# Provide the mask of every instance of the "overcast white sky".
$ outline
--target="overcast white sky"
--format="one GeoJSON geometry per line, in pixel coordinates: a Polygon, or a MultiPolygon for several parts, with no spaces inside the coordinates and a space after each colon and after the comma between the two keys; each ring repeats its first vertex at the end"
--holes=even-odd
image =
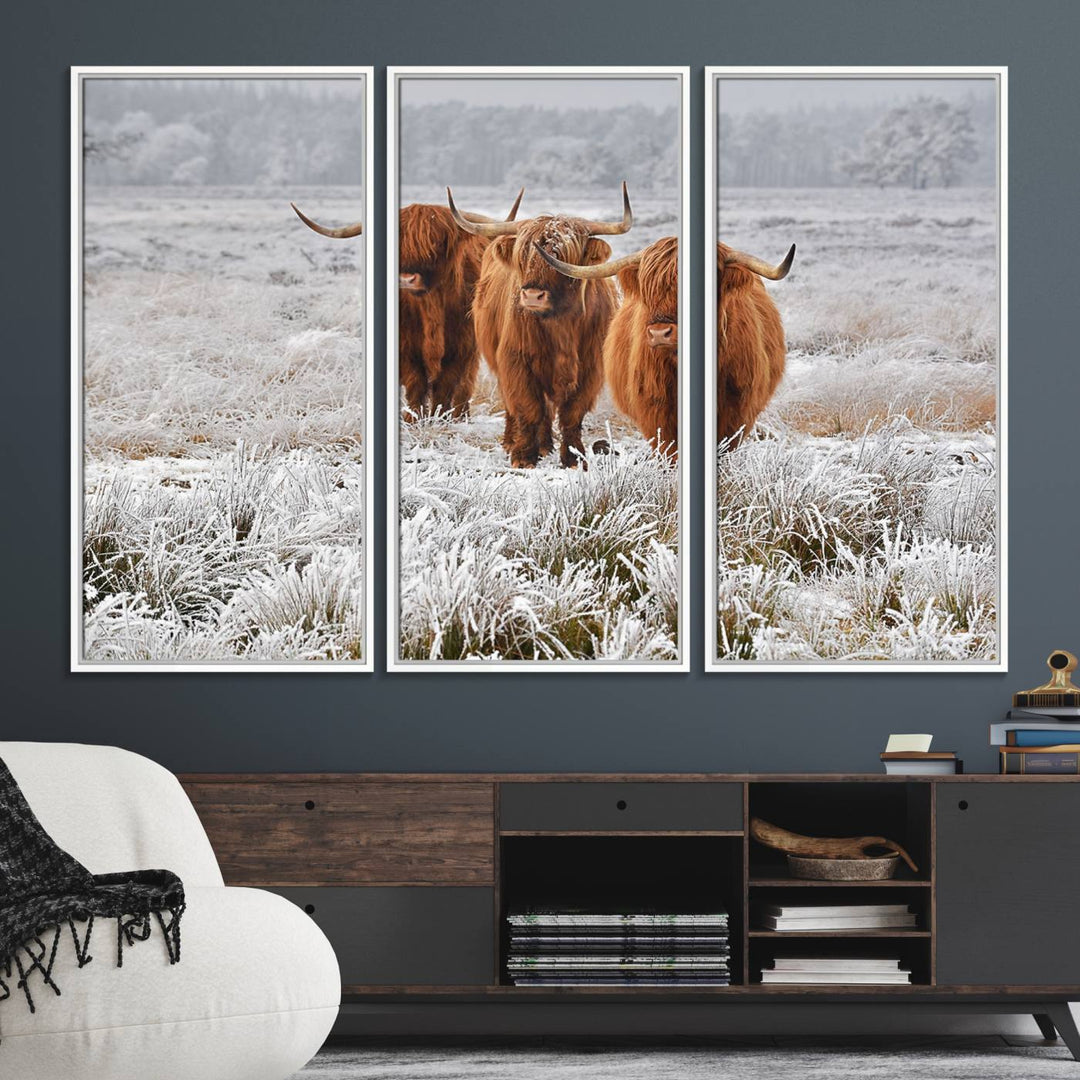
{"type": "Polygon", "coordinates": [[[950,101],[966,100],[972,94],[992,99],[995,93],[995,81],[991,78],[874,78],[870,77],[834,78],[809,77],[797,79],[770,77],[747,78],[720,77],[717,81],[718,110],[731,114],[760,110],[779,112],[800,107],[812,108],[835,105],[895,105],[906,99],[923,94],[938,96],[950,101]]]}
{"type": "Polygon", "coordinates": [[[679,105],[679,82],[674,76],[652,78],[496,76],[429,77],[403,74],[400,78],[400,102],[406,106],[460,101],[470,105],[534,105],[551,108],[605,108],[628,104],[641,104],[658,111],[679,105]]]}

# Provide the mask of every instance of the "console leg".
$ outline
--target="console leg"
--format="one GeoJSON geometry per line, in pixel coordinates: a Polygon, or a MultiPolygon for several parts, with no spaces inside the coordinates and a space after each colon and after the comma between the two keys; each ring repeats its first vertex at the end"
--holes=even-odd
{"type": "Polygon", "coordinates": [[[1035,1013],[1033,1017],[1044,1039],[1049,1040],[1057,1040],[1057,1032],[1052,1021],[1048,1015],[1044,1013],[1035,1013]]]}
{"type": "Polygon", "coordinates": [[[1046,1014],[1073,1055],[1074,1059],[1080,1061],[1080,1031],[1072,1014],[1068,1003],[1054,1003],[1046,1006],[1046,1014]]]}

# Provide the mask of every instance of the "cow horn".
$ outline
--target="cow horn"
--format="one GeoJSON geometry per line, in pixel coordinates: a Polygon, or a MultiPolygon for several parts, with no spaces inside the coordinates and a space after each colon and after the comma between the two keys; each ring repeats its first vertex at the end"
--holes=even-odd
{"type": "Polygon", "coordinates": [[[496,222],[482,218],[478,215],[464,214],[458,210],[452,195],[451,188],[447,187],[448,204],[452,215],[458,226],[464,231],[471,234],[491,238],[506,235],[512,235],[516,233],[521,223],[514,220],[524,189],[521,190],[508,219],[503,222],[496,222]]]}
{"type": "MultiPolygon", "coordinates": [[[[490,223],[496,220],[487,216],[470,212],[464,212],[461,216],[471,223],[490,223]]],[[[514,203],[508,215],[504,220],[510,222],[515,220],[525,190],[523,186],[519,191],[514,203]]]]}
{"type": "Polygon", "coordinates": [[[514,203],[510,211],[505,220],[509,222],[515,220],[525,189],[524,187],[520,188],[514,203]]]}
{"type": "Polygon", "coordinates": [[[589,280],[614,276],[622,269],[640,262],[643,252],[641,251],[596,265],[580,265],[568,263],[556,258],[534,241],[534,246],[543,259],[553,268],[568,277],[581,280],[589,280]]]}
{"type": "Polygon", "coordinates": [[[619,235],[628,232],[632,226],[634,220],[628,193],[627,184],[624,180],[622,184],[623,206],[623,216],[621,222],[606,222],[585,220],[590,235],[598,236],[603,235],[619,235]]]}
{"type": "Polygon", "coordinates": [[[362,233],[362,223],[357,223],[348,226],[333,228],[320,225],[305,215],[294,203],[290,202],[290,205],[299,218],[312,230],[322,235],[332,238],[339,238],[343,239],[355,237],[362,233]]]}
{"type": "Polygon", "coordinates": [[[774,267],[757,258],[741,252],[730,251],[724,261],[724,266],[741,266],[769,280],[781,280],[789,273],[795,255],[796,247],[793,243],[783,262],[774,267]]]}

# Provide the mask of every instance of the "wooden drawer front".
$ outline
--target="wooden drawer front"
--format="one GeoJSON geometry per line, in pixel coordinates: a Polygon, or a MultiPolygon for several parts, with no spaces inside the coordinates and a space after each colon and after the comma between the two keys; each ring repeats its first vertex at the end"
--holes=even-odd
{"type": "Polygon", "coordinates": [[[494,896],[491,888],[457,887],[326,887],[322,888],[282,888],[273,890],[308,911],[333,945],[339,961],[343,986],[468,985],[491,985],[494,981],[494,896]]]}
{"type": "Polygon", "coordinates": [[[500,827],[502,831],[712,831],[741,830],[743,826],[743,788],[739,783],[639,782],[581,783],[538,783],[508,783],[500,785],[500,827]]]}
{"type": "Polygon", "coordinates": [[[306,783],[273,781],[237,783],[193,782],[186,786],[219,860],[226,883],[234,885],[307,885],[385,883],[493,883],[494,787],[485,783],[306,783]]]}

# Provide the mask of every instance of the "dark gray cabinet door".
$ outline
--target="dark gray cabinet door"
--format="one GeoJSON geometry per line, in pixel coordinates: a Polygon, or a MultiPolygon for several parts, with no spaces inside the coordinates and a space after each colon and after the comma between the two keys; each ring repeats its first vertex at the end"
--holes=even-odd
{"type": "Polygon", "coordinates": [[[942,783],[937,786],[937,981],[939,985],[1080,985],[1080,783],[942,783]]]}
{"type": "Polygon", "coordinates": [[[493,889],[483,887],[366,887],[275,888],[276,892],[308,911],[333,945],[339,961],[343,985],[489,985],[495,982],[493,889]]]}

